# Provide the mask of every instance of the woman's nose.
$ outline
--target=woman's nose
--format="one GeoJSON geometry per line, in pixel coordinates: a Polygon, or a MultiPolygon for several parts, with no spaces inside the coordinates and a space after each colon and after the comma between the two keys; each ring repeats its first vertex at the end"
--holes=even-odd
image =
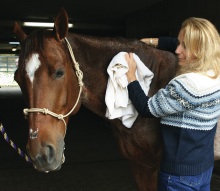
{"type": "Polygon", "coordinates": [[[181,49],[180,45],[178,45],[175,51],[176,54],[180,54],[181,53],[181,49]]]}

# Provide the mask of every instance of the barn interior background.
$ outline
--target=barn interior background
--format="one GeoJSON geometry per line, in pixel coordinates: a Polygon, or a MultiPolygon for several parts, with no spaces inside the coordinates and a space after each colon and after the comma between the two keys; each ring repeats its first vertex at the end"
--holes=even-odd
{"type": "MultiPolygon", "coordinates": [[[[20,46],[13,34],[13,29],[14,21],[18,21],[27,34],[38,27],[32,27],[24,26],[24,22],[52,22],[60,7],[64,7],[67,11],[69,16],[69,22],[73,24],[73,28],[68,29],[71,32],[105,36],[120,36],[128,38],[135,38],[167,36],[177,36],[182,21],[191,16],[207,18],[214,23],[216,27],[220,30],[220,12],[219,14],[220,1],[216,0],[143,0],[136,1],[126,0],[64,0],[60,1],[56,0],[3,0],[0,3],[1,10],[0,15],[0,120],[3,124],[8,134],[13,141],[24,150],[26,145],[27,129],[26,122],[23,116],[24,101],[20,91],[13,79],[13,74],[16,69],[17,59],[20,50],[20,46]]],[[[135,184],[132,177],[129,166],[121,157],[110,128],[104,121],[86,109],[82,107],[78,114],[71,118],[68,128],[66,139],[66,161],[61,170],[57,172],[46,174],[38,172],[12,149],[8,143],[0,135],[0,185],[1,191],[16,191],[23,190],[36,191],[46,190],[83,191],[111,191],[115,190],[120,191],[136,191],[135,184]]],[[[213,176],[212,191],[219,191],[220,187],[220,163],[216,162],[213,176]]]]}

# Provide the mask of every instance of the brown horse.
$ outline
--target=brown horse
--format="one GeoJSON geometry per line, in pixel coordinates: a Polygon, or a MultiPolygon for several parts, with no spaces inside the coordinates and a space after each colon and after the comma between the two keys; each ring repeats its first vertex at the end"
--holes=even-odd
{"type": "MultiPolygon", "coordinates": [[[[98,37],[68,33],[68,17],[65,10],[61,9],[55,20],[53,31],[44,29],[36,30],[27,36],[16,22],[14,32],[21,43],[21,50],[19,60],[18,68],[15,74],[15,79],[18,83],[26,100],[29,109],[25,109],[25,114],[28,115],[28,121],[30,134],[27,145],[27,151],[33,163],[39,171],[51,171],[60,169],[62,163],[64,148],[64,138],[70,112],[72,115],[76,113],[82,104],[91,111],[104,118],[106,110],[105,95],[108,77],[107,72],[107,68],[112,58],[118,53],[122,51],[136,53],[146,65],[154,74],[149,93],[150,96],[166,85],[175,74],[177,66],[177,61],[175,56],[168,52],[158,50],[150,47],[138,40],[134,40],[121,38],[98,37]],[[76,59],[83,74],[83,86],[79,83],[81,74],[74,59],[76,59]],[[71,58],[71,54],[68,48],[68,42],[70,42],[75,58],[71,58]],[[74,67],[73,60],[74,60],[76,67],[74,67]],[[82,91],[80,96],[81,87],[82,91]]],[[[138,117],[131,128],[126,128],[119,119],[108,120],[111,125],[118,143],[122,156],[130,161],[133,171],[137,186],[140,191],[156,191],[157,172],[159,167],[162,143],[159,127],[159,119],[150,119],[138,117]]]]}

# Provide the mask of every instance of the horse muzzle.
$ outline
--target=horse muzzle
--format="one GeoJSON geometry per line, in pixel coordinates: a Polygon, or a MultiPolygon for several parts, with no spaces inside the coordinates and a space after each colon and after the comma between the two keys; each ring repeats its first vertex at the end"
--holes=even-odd
{"type": "Polygon", "coordinates": [[[53,146],[48,145],[41,148],[40,152],[35,155],[33,155],[30,153],[28,147],[27,150],[28,154],[30,157],[32,161],[32,163],[35,169],[41,172],[46,172],[46,173],[50,171],[57,171],[61,169],[62,165],[65,161],[64,150],[65,149],[63,146],[63,151],[61,152],[56,152],[55,147],[53,146]]]}
{"type": "Polygon", "coordinates": [[[61,169],[62,165],[65,161],[65,157],[64,152],[62,158],[60,165],[56,168],[54,170],[50,170],[49,172],[49,170],[45,171],[39,170],[34,164],[34,168],[39,171],[41,171],[47,173],[51,172],[52,171],[57,171],[61,169]]]}

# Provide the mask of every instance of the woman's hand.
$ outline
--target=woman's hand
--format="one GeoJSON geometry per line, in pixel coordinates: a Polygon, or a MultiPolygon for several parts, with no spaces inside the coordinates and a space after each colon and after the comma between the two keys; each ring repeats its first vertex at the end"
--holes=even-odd
{"type": "Polygon", "coordinates": [[[126,73],[127,77],[127,79],[129,83],[136,80],[136,76],[135,74],[137,67],[137,65],[133,57],[133,53],[126,53],[125,56],[126,62],[127,60],[128,65],[129,69],[128,67],[128,72],[126,73]]]}

